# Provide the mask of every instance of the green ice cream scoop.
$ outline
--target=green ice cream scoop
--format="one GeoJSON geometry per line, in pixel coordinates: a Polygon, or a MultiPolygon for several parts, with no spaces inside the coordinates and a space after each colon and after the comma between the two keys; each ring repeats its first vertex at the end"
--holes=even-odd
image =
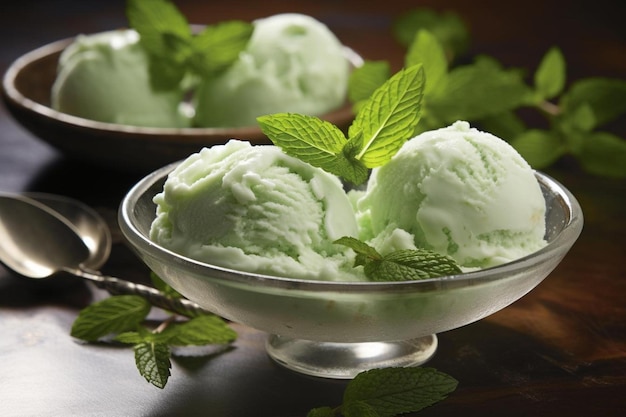
{"type": "Polygon", "coordinates": [[[533,171],[526,161],[507,143],[494,135],[471,128],[467,122],[459,121],[449,127],[423,133],[405,143],[398,153],[385,166],[373,170],[366,193],[358,202],[358,216],[363,227],[363,237],[382,247],[415,246],[430,249],[449,255],[465,268],[488,267],[515,260],[537,250],[545,245],[545,202],[533,171]]]}
{"type": "Polygon", "coordinates": [[[195,125],[205,127],[235,127],[256,125],[256,117],[273,113],[288,112],[319,116],[345,105],[347,97],[347,86],[350,67],[343,46],[335,35],[324,24],[310,16],[287,12],[254,21],[254,31],[247,47],[232,66],[219,77],[202,83],[195,96],[196,108],[195,125]]]}
{"type": "Polygon", "coordinates": [[[204,149],[186,159],[170,173],[161,193],[156,194],[157,216],[151,227],[150,238],[168,249],[203,262],[244,271],[304,279],[353,280],[358,278],[354,269],[351,252],[332,242],[341,236],[357,236],[357,225],[352,207],[338,179],[322,170],[287,155],[276,146],[251,146],[248,142],[232,140],[226,144],[204,149]]]}
{"type": "Polygon", "coordinates": [[[127,125],[151,127],[185,127],[190,125],[189,119],[180,111],[184,93],[182,88],[169,91],[155,91],[150,82],[149,57],[139,43],[139,34],[133,30],[117,30],[90,35],[79,35],[76,39],[62,54],[59,61],[57,77],[52,88],[52,106],[55,110],[88,119],[103,122],[127,125]]]}

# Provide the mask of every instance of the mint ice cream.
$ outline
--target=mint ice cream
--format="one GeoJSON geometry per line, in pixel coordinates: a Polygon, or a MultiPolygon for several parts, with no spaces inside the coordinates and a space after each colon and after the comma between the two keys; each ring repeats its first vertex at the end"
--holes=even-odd
{"type": "Polygon", "coordinates": [[[162,246],[185,256],[204,262],[238,270],[303,279],[348,280],[363,279],[352,267],[354,259],[352,251],[331,242],[343,236],[358,236],[357,226],[353,209],[337,177],[285,154],[275,146],[252,146],[247,142],[232,140],[226,144],[204,149],[190,156],[170,173],[163,189],[154,199],[157,206],[157,216],[151,227],[150,238],[162,246]]]}
{"type": "Polygon", "coordinates": [[[139,34],[133,30],[119,30],[89,35],[79,35],[73,43],[65,49],[60,58],[58,66],[58,74],[52,88],[52,107],[56,110],[76,116],[97,121],[127,125],[153,127],[185,127],[190,125],[189,118],[184,116],[180,110],[183,99],[183,89],[165,92],[155,91],[151,85],[148,65],[149,61],[146,53],[139,43],[139,34]]]}
{"type": "Polygon", "coordinates": [[[232,127],[256,125],[256,117],[270,113],[288,112],[319,116],[341,107],[346,102],[349,71],[349,64],[340,41],[324,24],[310,16],[292,13],[285,13],[253,21],[254,30],[246,50],[240,53],[239,59],[222,75],[201,85],[195,97],[196,109],[195,125],[207,127],[232,127]]]}
{"type": "Polygon", "coordinates": [[[467,122],[460,121],[448,127],[423,133],[405,143],[398,153],[386,165],[373,170],[366,191],[357,202],[362,239],[369,240],[383,252],[396,249],[421,247],[451,256],[464,268],[484,268],[515,260],[539,249],[545,245],[545,202],[533,171],[526,161],[507,143],[493,135],[470,127],[467,122]]]}

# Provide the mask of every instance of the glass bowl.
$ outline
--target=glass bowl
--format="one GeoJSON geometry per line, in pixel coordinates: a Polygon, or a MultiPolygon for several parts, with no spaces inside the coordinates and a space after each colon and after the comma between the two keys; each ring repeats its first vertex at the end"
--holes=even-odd
{"type": "MultiPolygon", "coordinates": [[[[60,112],[51,108],[51,90],[56,76],[59,57],[64,49],[73,42],[75,38],[68,38],[42,46],[23,55],[10,64],[2,79],[2,99],[12,116],[24,127],[38,137],[66,154],[81,160],[93,162],[108,168],[146,173],[186,157],[206,146],[224,143],[233,138],[241,138],[257,144],[271,144],[258,126],[201,128],[162,128],[142,127],[100,122],[60,112]]],[[[346,130],[354,118],[351,104],[346,101],[345,105],[322,116],[326,120],[346,130]]],[[[352,69],[362,65],[364,59],[347,45],[343,50],[352,69]]]]}
{"type": "Polygon", "coordinates": [[[536,177],[541,186],[546,203],[546,246],[535,253],[507,264],[474,272],[417,281],[387,282],[342,282],[310,281],[263,275],[228,269],[187,258],[161,247],[149,239],[150,226],[155,216],[156,207],[152,200],[153,196],[161,191],[166,177],[176,164],[170,164],[143,178],[127,194],[120,205],[119,222],[123,234],[142,260],[165,281],[185,296],[205,308],[227,319],[269,333],[266,348],[272,358],[288,368],[309,375],[332,378],[350,378],[367,369],[395,366],[412,366],[424,363],[435,353],[437,346],[436,334],[466,325],[498,311],[524,296],[542,281],[560,262],[577,239],[583,227],[583,216],[579,203],[567,189],[547,175],[537,172],[536,177]]]}

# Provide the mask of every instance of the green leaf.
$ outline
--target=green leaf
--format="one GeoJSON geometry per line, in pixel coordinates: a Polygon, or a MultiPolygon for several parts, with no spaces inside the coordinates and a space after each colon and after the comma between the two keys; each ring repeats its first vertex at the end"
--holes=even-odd
{"type": "Polygon", "coordinates": [[[625,140],[610,133],[604,132],[590,133],[583,142],[582,150],[578,157],[584,169],[588,172],[597,175],[618,178],[626,178],[626,142],[625,140]]]}
{"type": "Polygon", "coordinates": [[[558,135],[554,132],[532,129],[521,134],[511,141],[511,144],[532,167],[536,169],[542,169],[548,167],[565,154],[566,148],[558,135]]]}
{"type": "Polygon", "coordinates": [[[364,103],[374,92],[378,88],[384,84],[391,76],[390,64],[386,61],[365,61],[362,66],[355,68],[350,75],[348,85],[348,98],[350,102],[354,104],[356,113],[361,108],[364,103]]]}
{"type": "Polygon", "coordinates": [[[431,368],[408,367],[406,368],[388,368],[376,369],[360,373],[349,383],[345,391],[343,402],[345,404],[360,402],[365,402],[382,417],[391,417],[401,414],[419,411],[444,399],[456,389],[458,382],[450,376],[431,368]]]}
{"type": "Polygon", "coordinates": [[[155,341],[155,337],[146,337],[145,332],[132,331],[128,331],[116,335],[114,339],[120,343],[131,344],[133,345],[145,342],[150,342],[155,341]]]}
{"type": "Polygon", "coordinates": [[[173,346],[186,346],[195,345],[199,346],[209,344],[225,344],[233,342],[237,337],[237,333],[224,322],[220,317],[208,315],[203,315],[191,319],[182,323],[173,323],[162,331],[158,340],[173,346]]]}
{"type": "Polygon", "coordinates": [[[560,106],[564,114],[575,112],[580,106],[586,103],[591,107],[595,116],[597,126],[599,126],[616,119],[626,112],[626,80],[622,80],[605,78],[588,78],[577,82],[561,97],[560,106]]]}
{"type": "Polygon", "coordinates": [[[150,383],[159,388],[164,388],[170,375],[171,362],[170,361],[170,351],[168,346],[162,343],[148,342],[143,342],[135,345],[134,348],[136,366],[142,376],[150,383]]]}
{"type": "Polygon", "coordinates": [[[377,410],[365,401],[352,401],[343,405],[341,409],[343,417],[380,417],[380,414],[376,411],[377,410]]]}
{"type": "Polygon", "coordinates": [[[142,45],[152,54],[163,57],[167,57],[172,51],[172,43],[174,39],[190,39],[192,35],[190,26],[186,18],[177,8],[174,4],[166,0],[127,0],[126,7],[126,15],[130,25],[134,29],[139,33],[142,45]]]}
{"type": "Polygon", "coordinates": [[[458,120],[478,120],[515,109],[528,103],[531,92],[530,88],[524,83],[520,74],[514,70],[503,70],[494,60],[484,58],[477,60],[475,64],[456,67],[449,72],[443,91],[429,97],[428,104],[428,110],[437,116],[437,118],[448,124],[458,120]]]}
{"type": "Polygon", "coordinates": [[[363,144],[360,153],[356,156],[366,167],[371,168],[383,165],[395,154],[405,141],[412,136],[421,114],[421,104],[424,88],[424,71],[422,65],[417,65],[399,71],[375,91],[358,113],[347,133],[350,138],[362,133],[363,144]]]}
{"type": "Polygon", "coordinates": [[[249,39],[253,32],[253,25],[247,22],[232,20],[218,23],[207,27],[192,39],[192,47],[195,54],[190,58],[192,71],[196,74],[205,78],[211,77],[227,68],[238,59],[239,55],[247,46],[249,39]]]}
{"type": "Polygon", "coordinates": [[[507,111],[489,116],[480,120],[480,124],[485,131],[489,132],[498,137],[510,142],[516,137],[522,134],[527,128],[523,120],[513,111],[507,111]]]}
{"type": "Polygon", "coordinates": [[[149,312],[151,307],[150,303],[140,296],[128,295],[119,295],[110,297],[90,305],[81,311],[73,324],[71,331],[71,336],[87,341],[95,341],[107,335],[134,329],[143,321],[149,312]]]}
{"type": "Polygon", "coordinates": [[[458,274],[462,272],[454,260],[451,258],[426,249],[407,250],[398,250],[390,253],[381,260],[367,263],[364,270],[366,277],[372,281],[398,281],[417,280],[437,277],[441,276],[458,274]]]}
{"type": "Polygon", "coordinates": [[[354,250],[357,254],[355,261],[355,266],[365,265],[367,263],[372,260],[381,260],[384,258],[376,250],[376,249],[358,239],[348,236],[343,236],[332,243],[344,245],[354,250]]]}
{"type": "Polygon", "coordinates": [[[549,99],[554,97],[561,93],[565,85],[566,75],[566,67],[565,60],[559,48],[551,48],[543,58],[534,76],[535,87],[542,99],[549,99]]]}
{"type": "Polygon", "coordinates": [[[424,92],[426,96],[435,89],[443,89],[448,67],[444,49],[435,36],[425,30],[419,30],[405,57],[405,67],[410,67],[419,64],[423,64],[426,82],[424,92]]]}
{"type": "Polygon", "coordinates": [[[397,40],[403,45],[408,47],[413,41],[417,32],[422,29],[427,30],[433,34],[444,47],[449,62],[455,57],[465,52],[469,44],[470,39],[470,35],[467,27],[462,19],[457,13],[449,12],[438,13],[430,8],[416,8],[399,16],[393,23],[393,33],[397,40]]]}

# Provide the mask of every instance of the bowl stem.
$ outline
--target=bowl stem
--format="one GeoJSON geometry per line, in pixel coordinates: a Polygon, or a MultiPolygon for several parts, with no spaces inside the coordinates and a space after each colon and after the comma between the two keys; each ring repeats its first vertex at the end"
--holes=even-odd
{"type": "Polygon", "coordinates": [[[266,344],[266,349],[270,357],[279,364],[294,371],[308,375],[319,377],[335,379],[352,379],[359,373],[373,368],[419,366],[427,361],[434,355],[438,343],[437,338],[435,334],[404,341],[349,343],[323,342],[288,338],[276,335],[269,335],[266,344]]]}

